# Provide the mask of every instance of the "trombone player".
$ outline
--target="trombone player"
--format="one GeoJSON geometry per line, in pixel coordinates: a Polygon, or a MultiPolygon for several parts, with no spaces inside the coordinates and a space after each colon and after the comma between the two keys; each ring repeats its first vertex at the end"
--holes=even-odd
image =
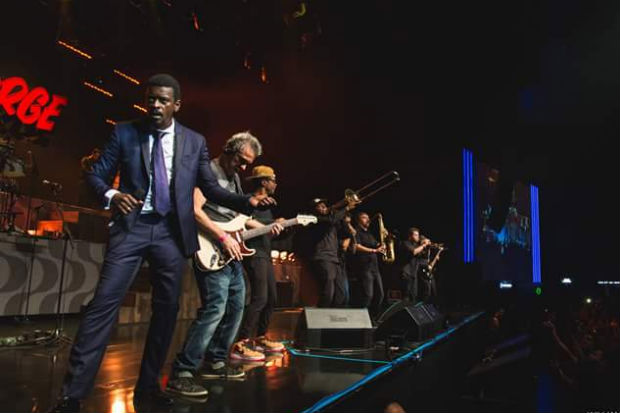
{"type": "Polygon", "coordinates": [[[340,269],[339,246],[337,234],[338,228],[347,212],[355,208],[359,201],[356,197],[346,197],[344,202],[340,202],[331,207],[327,207],[327,200],[323,198],[316,198],[312,200],[313,209],[317,216],[318,223],[308,229],[311,246],[311,268],[319,284],[319,299],[318,306],[323,308],[344,306],[348,295],[345,275],[340,269]]]}
{"type": "MultiPolygon", "coordinates": [[[[339,248],[337,233],[338,227],[348,211],[352,210],[365,199],[399,181],[399,174],[395,171],[390,171],[357,190],[346,189],[344,198],[330,207],[326,205],[327,200],[323,198],[316,198],[311,202],[318,219],[318,223],[309,229],[311,245],[311,264],[320,284],[320,292],[319,307],[343,306],[346,302],[348,297],[346,273],[340,269],[339,248]]],[[[377,266],[376,276],[380,284],[380,303],[383,297],[383,290],[377,266]]]]}

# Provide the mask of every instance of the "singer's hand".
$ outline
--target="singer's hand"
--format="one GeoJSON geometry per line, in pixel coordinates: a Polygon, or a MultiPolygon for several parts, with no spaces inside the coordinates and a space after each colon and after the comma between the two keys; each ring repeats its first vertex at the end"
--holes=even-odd
{"type": "Polygon", "coordinates": [[[130,194],[122,193],[119,192],[113,196],[112,201],[117,208],[125,215],[129,214],[132,210],[138,207],[143,204],[143,201],[137,200],[130,194]]]}
{"type": "Polygon", "coordinates": [[[277,205],[277,203],[274,198],[270,197],[266,195],[255,195],[250,198],[250,203],[253,207],[258,208],[256,207],[261,208],[261,207],[266,208],[277,205]]]}

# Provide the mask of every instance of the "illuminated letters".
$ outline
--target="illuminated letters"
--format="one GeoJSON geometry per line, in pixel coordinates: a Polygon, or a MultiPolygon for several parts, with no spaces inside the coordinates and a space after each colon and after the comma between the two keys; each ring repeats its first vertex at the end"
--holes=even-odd
{"type": "Polygon", "coordinates": [[[16,115],[21,122],[27,125],[35,124],[36,128],[48,132],[53,130],[55,123],[51,118],[60,115],[61,107],[66,106],[68,102],[67,98],[59,95],[51,95],[51,103],[50,100],[50,95],[46,89],[39,86],[29,90],[27,83],[22,77],[10,77],[0,81],[0,105],[10,117],[16,115]]]}

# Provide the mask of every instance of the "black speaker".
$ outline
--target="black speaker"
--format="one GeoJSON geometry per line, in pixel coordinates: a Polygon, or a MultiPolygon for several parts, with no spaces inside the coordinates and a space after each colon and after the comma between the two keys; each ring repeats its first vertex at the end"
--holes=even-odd
{"type": "Polygon", "coordinates": [[[443,323],[443,315],[431,304],[425,304],[409,305],[401,302],[400,305],[391,308],[389,312],[380,318],[381,321],[375,332],[375,341],[385,340],[390,337],[402,337],[404,340],[417,342],[426,340],[431,338],[441,330],[443,323]]]}
{"type": "Polygon", "coordinates": [[[432,321],[432,326],[433,334],[436,334],[442,330],[444,322],[444,317],[437,309],[433,304],[425,304],[421,306],[427,313],[429,317],[432,321]]]}
{"type": "Polygon", "coordinates": [[[295,346],[302,348],[370,348],[373,344],[372,324],[367,309],[321,308],[306,307],[299,319],[295,336],[295,346]]]}

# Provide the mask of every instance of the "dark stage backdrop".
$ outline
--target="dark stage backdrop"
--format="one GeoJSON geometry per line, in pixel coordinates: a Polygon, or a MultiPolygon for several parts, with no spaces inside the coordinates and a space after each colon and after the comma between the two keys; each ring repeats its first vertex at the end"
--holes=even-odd
{"type": "Polygon", "coordinates": [[[382,211],[387,228],[403,231],[415,224],[424,234],[451,247],[443,261],[460,259],[460,150],[468,146],[478,159],[506,172],[506,162],[523,184],[536,183],[540,189],[543,279],[558,278],[569,272],[587,277],[617,277],[619,236],[618,229],[619,146],[618,2],[455,2],[451,3],[376,1],[365,2],[317,0],[309,3],[304,20],[290,20],[298,2],[212,1],[95,1],[9,0],[0,5],[0,77],[23,76],[31,86],[39,85],[70,99],[51,135],[22,131],[3,116],[0,134],[5,138],[8,128],[18,137],[35,137],[16,141],[16,154],[24,158],[30,149],[38,166],[36,178],[19,178],[21,192],[51,198],[50,189],[39,182],[44,178],[64,184],[63,201],[88,205],[92,202],[80,186],[79,159],[104,144],[112,127],[105,120],[122,121],[141,115],[132,105],[142,101],[142,88],[114,74],[115,68],[144,82],[153,73],[170,72],[180,79],[184,96],[179,121],[205,135],[212,154],[217,154],[224,141],[234,132],[249,129],[264,142],[265,154],[258,162],[272,165],[278,173],[280,213],[287,217],[305,209],[308,200],[320,196],[338,201],[347,187],[355,189],[390,169],[400,171],[402,181],[362,206],[371,213],[382,211]],[[603,246],[582,257],[574,234],[584,235],[603,246]],[[92,54],[93,60],[85,59],[57,44],[61,39],[92,54]],[[114,93],[112,99],[84,86],[85,81],[114,93]],[[191,17],[194,11],[200,17],[198,30],[191,17]],[[265,83],[259,77],[265,66],[265,83]]]}
{"type": "MultiPolygon", "coordinates": [[[[318,48],[302,53],[282,51],[272,59],[269,84],[260,83],[254,71],[244,70],[239,64],[224,74],[208,71],[209,60],[203,56],[159,55],[115,60],[112,53],[103,53],[104,44],[83,42],[83,50],[91,51],[94,60],[86,60],[57,45],[57,21],[43,7],[33,7],[27,18],[33,21],[33,32],[26,35],[23,28],[16,28],[12,43],[4,40],[0,77],[21,76],[32,86],[42,85],[51,92],[67,96],[69,103],[57,120],[53,133],[28,132],[39,137],[37,141],[23,139],[23,132],[15,130],[17,155],[25,159],[27,151],[32,151],[36,164],[38,177],[18,179],[22,192],[51,198],[50,188],[41,184],[42,178],[63,183],[62,201],[92,206],[80,179],[80,158],[96,147],[103,147],[112,128],[105,119],[117,121],[132,119],[142,114],[131,105],[142,103],[142,89],[113,74],[108,68],[118,67],[143,81],[152,73],[166,71],[175,75],[182,84],[183,102],[178,121],[204,134],[212,155],[217,155],[225,140],[238,131],[249,130],[263,142],[265,153],[255,164],[269,164],[276,169],[279,181],[278,194],[281,215],[288,216],[306,210],[310,199],[320,196],[335,202],[342,198],[345,188],[358,188],[389,170],[398,170],[402,181],[371,199],[360,209],[383,213],[389,229],[403,230],[412,225],[420,226],[435,239],[456,239],[458,190],[458,144],[435,143],[425,140],[424,99],[415,75],[420,69],[412,69],[410,81],[398,83],[383,76],[374,77],[357,71],[373,71],[351,64],[336,65],[328,48],[318,48]],[[114,97],[107,97],[82,85],[86,81],[112,92],[114,97]]],[[[26,10],[21,9],[15,20],[26,20],[26,10]]],[[[4,122],[15,120],[5,116],[4,122]]]]}

